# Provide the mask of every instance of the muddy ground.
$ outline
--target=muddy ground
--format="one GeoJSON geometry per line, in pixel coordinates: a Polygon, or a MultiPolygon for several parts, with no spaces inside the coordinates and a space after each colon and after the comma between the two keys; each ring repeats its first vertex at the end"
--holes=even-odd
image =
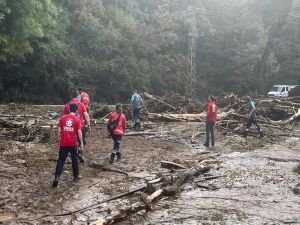
{"type": "Polygon", "coordinates": [[[54,190],[51,186],[57,157],[58,147],[55,141],[55,130],[53,130],[47,142],[43,143],[38,140],[29,143],[16,141],[3,136],[0,137],[0,181],[1,185],[0,198],[0,224],[96,224],[98,219],[114,211],[119,207],[137,201],[140,195],[138,193],[101,204],[100,202],[111,197],[128,191],[143,184],[148,180],[156,178],[158,174],[168,174],[169,170],[160,168],[160,161],[165,160],[181,163],[187,166],[192,166],[198,163],[204,158],[210,157],[221,161],[214,165],[208,175],[225,175],[217,179],[203,182],[206,188],[200,187],[192,180],[185,184],[176,196],[164,198],[157,201],[153,211],[149,212],[143,211],[118,224],[191,224],[219,225],[229,224],[300,224],[300,181],[299,177],[300,163],[300,137],[277,137],[267,134],[263,140],[250,135],[247,140],[237,135],[231,134],[224,135],[221,130],[217,130],[217,146],[213,149],[202,146],[204,138],[203,132],[191,141],[191,137],[199,131],[204,131],[204,123],[180,123],[145,123],[143,129],[149,131],[155,131],[156,134],[141,136],[124,136],[121,146],[124,157],[123,161],[108,165],[108,159],[112,146],[112,141],[107,137],[104,124],[98,123],[93,125],[92,130],[88,137],[88,143],[85,150],[86,162],[80,165],[81,180],[77,183],[72,182],[71,164],[67,163],[58,187],[54,190]],[[128,176],[121,173],[106,171],[90,166],[96,164],[127,172],[128,176]],[[96,203],[100,203],[82,212],[63,216],[54,216],[54,214],[67,213],[96,203]]]}

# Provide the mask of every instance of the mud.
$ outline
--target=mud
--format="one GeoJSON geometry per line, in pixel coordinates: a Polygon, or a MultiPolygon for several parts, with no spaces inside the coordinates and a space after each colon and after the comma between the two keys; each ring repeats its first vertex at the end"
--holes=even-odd
{"type": "Polygon", "coordinates": [[[272,140],[268,135],[262,140],[255,137],[242,138],[238,136],[225,136],[221,130],[217,131],[217,145],[214,149],[202,147],[203,133],[192,139],[194,135],[200,131],[204,131],[204,123],[166,123],[156,124],[150,123],[144,124],[144,130],[156,132],[152,135],[138,136],[124,136],[121,146],[124,158],[121,162],[116,162],[112,165],[108,164],[108,160],[112,147],[112,141],[107,137],[104,124],[97,123],[92,128],[85,151],[86,162],[80,165],[80,172],[82,179],[77,183],[72,183],[72,172],[70,163],[66,164],[58,188],[54,189],[51,187],[58,149],[55,139],[55,131],[51,132],[51,136],[47,143],[33,142],[29,143],[19,142],[1,136],[0,153],[0,224],[95,224],[98,219],[121,206],[137,201],[140,195],[138,193],[100,204],[104,200],[137,187],[149,180],[156,178],[158,174],[166,174],[168,170],[160,168],[160,161],[164,160],[175,161],[191,167],[205,156],[211,155],[222,161],[211,170],[211,175],[226,175],[217,179],[200,183],[214,188],[210,189],[198,187],[196,182],[191,181],[182,187],[182,191],[176,196],[162,199],[156,202],[154,211],[150,212],[143,211],[118,224],[253,224],[300,224],[300,197],[294,189],[300,183],[299,174],[293,171],[300,163],[300,138],[292,138],[272,140]],[[128,176],[120,173],[100,170],[90,167],[93,162],[107,167],[127,172],[128,176]],[[65,213],[99,203],[99,204],[84,211],[70,215],[62,216],[52,216],[56,214],[65,213]]]}

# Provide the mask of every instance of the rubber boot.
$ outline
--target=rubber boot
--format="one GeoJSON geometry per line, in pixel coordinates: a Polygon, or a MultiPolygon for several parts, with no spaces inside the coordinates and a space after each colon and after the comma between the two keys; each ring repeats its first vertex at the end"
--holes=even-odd
{"type": "Polygon", "coordinates": [[[115,153],[111,153],[110,160],[109,161],[111,164],[114,163],[115,153]]]}
{"type": "Polygon", "coordinates": [[[59,182],[59,178],[57,177],[56,176],[53,182],[52,187],[56,188],[57,187],[59,182]]]}
{"type": "Polygon", "coordinates": [[[78,151],[78,158],[80,163],[84,163],[84,159],[83,152],[81,148],[79,148],[78,151]]]}
{"type": "Polygon", "coordinates": [[[117,157],[117,159],[119,162],[122,158],[121,153],[119,152],[116,153],[117,157]]]}
{"type": "Polygon", "coordinates": [[[259,137],[262,138],[264,137],[264,135],[261,129],[259,132],[259,137]]]}

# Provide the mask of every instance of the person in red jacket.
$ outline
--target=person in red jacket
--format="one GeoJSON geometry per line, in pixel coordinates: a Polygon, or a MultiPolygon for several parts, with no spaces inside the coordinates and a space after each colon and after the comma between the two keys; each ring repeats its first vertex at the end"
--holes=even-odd
{"type": "MultiPolygon", "coordinates": [[[[82,132],[83,140],[83,145],[86,145],[86,129],[84,129],[85,124],[85,120],[89,131],[91,131],[90,120],[89,115],[83,103],[81,103],[78,99],[78,92],[76,91],[74,91],[71,96],[71,101],[66,104],[65,104],[63,112],[64,116],[65,115],[70,113],[70,105],[73,104],[77,105],[78,109],[76,116],[80,119],[81,123],[82,132]]],[[[82,150],[80,150],[79,158],[80,162],[84,163],[83,153],[82,155],[82,150]]]]}
{"type": "Polygon", "coordinates": [[[78,99],[82,102],[80,103],[83,103],[86,108],[87,112],[89,112],[89,103],[90,105],[89,95],[85,92],[81,89],[83,88],[79,88],[79,91],[80,95],[78,99]]]}
{"type": "Polygon", "coordinates": [[[211,145],[213,148],[215,144],[214,131],[215,124],[217,117],[217,108],[218,108],[215,102],[215,98],[213,96],[209,96],[208,99],[207,109],[206,124],[206,141],[203,145],[207,147],[209,147],[210,135],[211,137],[211,145]]]}
{"type": "Polygon", "coordinates": [[[59,156],[57,162],[55,176],[52,186],[57,187],[60,177],[62,173],[65,161],[70,151],[72,160],[73,180],[74,182],[78,181],[79,177],[78,156],[77,146],[78,146],[77,140],[80,139],[80,147],[83,148],[82,134],[81,129],[81,121],[76,115],[78,108],[76,104],[70,104],[70,113],[62,116],[60,119],[58,126],[58,139],[60,148],[59,151],[59,156]]]}
{"type": "Polygon", "coordinates": [[[120,145],[122,137],[123,136],[126,129],[126,118],[124,114],[122,114],[122,105],[117,103],[115,112],[110,116],[108,121],[107,124],[108,131],[109,131],[113,140],[114,144],[113,148],[109,162],[111,163],[115,162],[114,161],[115,156],[117,156],[117,160],[121,160],[121,156],[120,145]]]}

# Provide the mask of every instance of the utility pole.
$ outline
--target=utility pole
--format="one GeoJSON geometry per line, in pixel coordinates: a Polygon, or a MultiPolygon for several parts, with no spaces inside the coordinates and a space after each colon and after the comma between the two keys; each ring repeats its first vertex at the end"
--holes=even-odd
{"type": "Polygon", "coordinates": [[[203,36],[198,34],[198,31],[196,17],[194,11],[190,8],[189,7],[187,17],[185,21],[185,24],[188,30],[189,44],[188,62],[186,91],[191,97],[195,97],[196,95],[196,71],[194,63],[196,56],[196,41],[198,37],[203,36]]]}

